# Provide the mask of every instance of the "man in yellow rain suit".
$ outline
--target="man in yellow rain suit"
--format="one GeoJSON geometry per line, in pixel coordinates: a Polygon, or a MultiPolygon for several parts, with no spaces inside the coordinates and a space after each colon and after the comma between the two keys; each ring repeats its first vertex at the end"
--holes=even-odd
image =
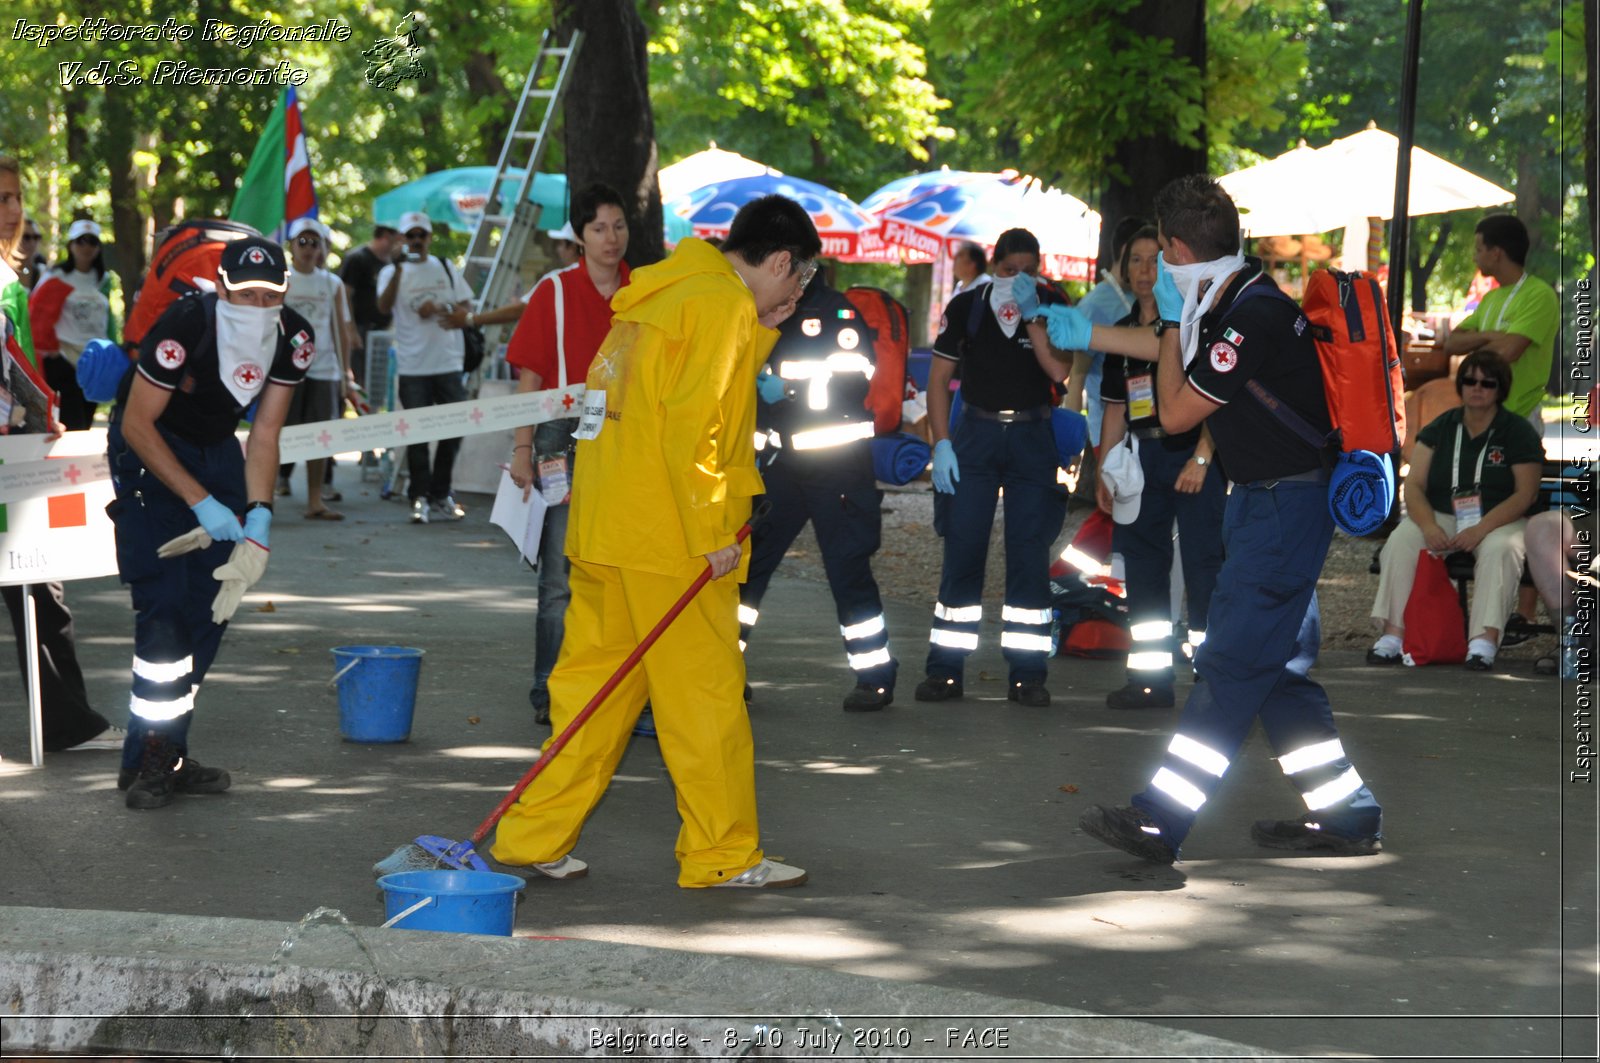
{"type": "Polygon", "coordinates": [[[772,195],[745,204],[720,249],[697,239],[684,240],[667,261],[637,270],[613,299],[614,322],[588,373],[567,541],[573,571],[564,642],[549,683],[553,729],[559,734],[708,564],[714,577],[500,821],[491,854],[498,862],[555,879],[587,875],[587,864],[570,855],[588,815],[604,794],[647,696],[683,823],[676,845],[680,887],[783,887],[803,884],[806,872],[765,858],[759,845],[751,732],[743,698],[744,666],[738,643],[738,586],[749,561],[736,537],[762,487],[753,450],[757,375],[814,269],[821,242],[807,213],[790,199],[772,195]]]}

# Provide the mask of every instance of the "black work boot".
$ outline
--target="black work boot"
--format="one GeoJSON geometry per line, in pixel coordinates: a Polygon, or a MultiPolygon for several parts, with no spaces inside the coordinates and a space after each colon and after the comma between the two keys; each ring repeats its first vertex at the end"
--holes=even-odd
{"type": "Polygon", "coordinates": [[[1107,695],[1106,703],[1109,708],[1116,709],[1168,708],[1175,705],[1175,696],[1172,687],[1150,686],[1129,682],[1127,685],[1107,695]]]}
{"type": "Polygon", "coordinates": [[[1051,703],[1051,695],[1042,681],[1036,680],[1024,680],[1012,683],[1008,691],[1008,699],[1028,707],[1048,707],[1051,703]]]}
{"type": "Polygon", "coordinates": [[[128,808],[147,809],[163,807],[170,802],[174,793],[212,794],[228,791],[232,779],[226,770],[202,765],[190,757],[179,755],[163,735],[151,733],[146,735],[144,753],[138,770],[119,770],[118,788],[127,792],[125,802],[128,808]]]}
{"type": "Polygon", "coordinates": [[[878,685],[862,680],[843,699],[843,710],[847,712],[864,712],[881,710],[891,704],[893,699],[893,688],[878,685]]]}
{"type": "Polygon", "coordinates": [[[914,693],[915,700],[922,702],[940,702],[961,699],[964,693],[962,680],[957,678],[935,676],[929,675],[918,684],[914,693]]]}

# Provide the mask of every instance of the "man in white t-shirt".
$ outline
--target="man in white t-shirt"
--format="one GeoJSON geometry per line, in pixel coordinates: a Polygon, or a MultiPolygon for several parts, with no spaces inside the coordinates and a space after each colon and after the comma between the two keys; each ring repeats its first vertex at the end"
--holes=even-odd
{"type": "MultiPolygon", "coordinates": [[[[311,322],[315,336],[328,338],[317,345],[315,356],[301,384],[295,389],[286,425],[298,425],[338,419],[343,413],[343,400],[358,401],[359,395],[349,368],[349,355],[358,338],[343,281],[317,264],[326,252],[328,231],[316,218],[304,217],[292,222],[287,233],[291,265],[285,303],[311,322]]],[[[344,515],[326,507],[323,496],[325,458],[307,461],[307,519],[341,521],[344,515]]]]}
{"type": "MultiPolygon", "coordinates": [[[[379,311],[393,314],[399,402],[407,408],[464,401],[464,341],[460,327],[450,321],[451,312],[471,305],[472,292],[459,271],[431,253],[432,225],[425,212],[409,212],[401,216],[399,227],[409,252],[403,261],[385,266],[377,279],[379,311]]],[[[439,440],[431,461],[427,444],[406,447],[412,523],[429,523],[430,514],[459,521],[466,513],[451,497],[451,477],[460,439],[439,440]]]]}

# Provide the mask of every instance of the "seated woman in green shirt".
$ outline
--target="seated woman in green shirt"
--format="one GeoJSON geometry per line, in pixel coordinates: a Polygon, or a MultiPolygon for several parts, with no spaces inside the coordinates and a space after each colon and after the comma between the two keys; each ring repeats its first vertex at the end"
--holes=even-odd
{"type": "Polygon", "coordinates": [[[1524,564],[1526,514],[1537,495],[1543,453],[1541,441],[1527,420],[1504,409],[1504,400],[1511,387],[1511,369],[1492,352],[1479,349],[1466,357],[1456,372],[1456,389],[1463,402],[1420,430],[1403,489],[1407,516],[1391,535],[1381,552],[1379,585],[1371,615],[1383,625],[1383,634],[1367,655],[1368,664],[1394,664],[1401,659],[1404,611],[1414,580],[1420,550],[1442,556],[1462,550],[1475,554],[1475,590],[1470,607],[1467,668],[1484,671],[1493,666],[1504,620],[1514,601],[1524,564]]]}

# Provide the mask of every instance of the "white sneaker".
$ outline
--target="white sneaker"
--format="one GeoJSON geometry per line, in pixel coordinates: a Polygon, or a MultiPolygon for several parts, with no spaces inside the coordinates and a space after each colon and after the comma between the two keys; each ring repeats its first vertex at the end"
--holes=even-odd
{"type": "Polygon", "coordinates": [[[800,886],[807,881],[808,876],[806,870],[770,860],[764,859],[733,879],[713,884],[712,888],[734,887],[739,888],[783,888],[800,886]]]}
{"type": "Polygon", "coordinates": [[[465,515],[465,510],[451,496],[447,496],[443,499],[432,504],[434,513],[448,520],[462,520],[465,515]]]}
{"type": "Polygon", "coordinates": [[[113,725],[108,727],[99,734],[72,747],[68,747],[68,751],[105,751],[114,750],[119,751],[123,749],[127,733],[124,729],[113,725]]]}
{"type": "Polygon", "coordinates": [[[523,865],[526,869],[548,878],[559,880],[566,880],[584,877],[588,874],[588,865],[583,861],[568,855],[556,861],[540,864],[523,865]]]}
{"type": "Polygon", "coordinates": [[[410,522],[414,524],[429,524],[429,507],[426,499],[418,498],[412,504],[410,522]]]}

